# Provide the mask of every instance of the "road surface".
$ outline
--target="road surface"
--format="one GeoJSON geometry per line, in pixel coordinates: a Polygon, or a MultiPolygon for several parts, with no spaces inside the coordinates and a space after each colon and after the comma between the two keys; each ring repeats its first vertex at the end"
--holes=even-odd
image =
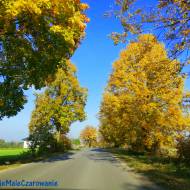
{"type": "MultiPolygon", "coordinates": [[[[84,150],[66,154],[35,163],[26,164],[14,169],[5,170],[0,172],[0,181],[7,180],[14,180],[37,181],[51,181],[53,180],[58,182],[57,189],[70,190],[156,190],[160,189],[150,182],[146,177],[136,174],[131,171],[124,168],[125,163],[122,163],[111,154],[107,152],[102,149],[87,149],[89,150],[84,150]]],[[[4,189],[1,186],[0,189],[4,189]]]]}

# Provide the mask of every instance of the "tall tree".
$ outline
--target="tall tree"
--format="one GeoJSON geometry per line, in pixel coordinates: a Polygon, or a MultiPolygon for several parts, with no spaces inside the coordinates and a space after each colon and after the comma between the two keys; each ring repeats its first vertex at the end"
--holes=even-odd
{"type": "Polygon", "coordinates": [[[123,28],[123,33],[112,32],[112,36],[116,44],[120,41],[125,41],[126,37],[131,36],[131,34],[136,36],[138,34],[142,33],[153,32],[158,35],[158,37],[166,43],[170,54],[170,57],[173,58],[179,57],[182,53],[181,59],[183,56],[184,62],[181,64],[184,65],[184,63],[188,63],[190,57],[189,53],[190,43],[190,4],[188,0],[159,0],[145,1],[143,2],[139,0],[115,0],[117,5],[117,9],[114,13],[119,20],[123,28]]]}
{"type": "Polygon", "coordinates": [[[85,15],[84,12],[88,7],[88,5],[80,2],[80,0],[18,0],[4,0],[0,2],[0,120],[5,116],[10,116],[14,115],[23,108],[23,106],[26,101],[23,90],[29,89],[28,88],[33,85],[37,90],[45,86],[47,81],[51,80],[51,78],[55,73],[57,71],[58,67],[64,69],[66,64],[66,60],[72,56],[75,50],[79,45],[82,38],[84,37],[86,24],[89,20],[85,15]]]}
{"type": "Polygon", "coordinates": [[[158,42],[155,36],[148,34],[138,36],[138,40],[129,44],[126,50],[122,51],[119,59],[113,64],[113,71],[110,77],[107,88],[104,94],[100,112],[100,117],[101,125],[100,130],[105,138],[114,143],[115,146],[126,143],[139,150],[143,150],[147,149],[157,153],[162,146],[173,143],[177,136],[180,135],[183,130],[187,129],[189,117],[188,115],[183,114],[182,104],[184,79],[179,74],[180,64],[178,61],[169,59],[163,45],[158,42]]]}
{"type": "Polygon", "coordinates": [[[95,146],[95,145],[97,141],[97,132],[96,128],[95,128],[92,126],[86,126],[82,131],[80,135],[80,137],[84,144],[90,147],[95,146]]]}
{"type": "MultiPolygon", "coordinates": [[[[85,113],[84,109],[86,102],[86,95],[87,89],[80,87],[79,83],[75,74],[76,70],[75,66],[68,61],[67,62],[67,68],[63,69],[58,69],[54,81],[50,83],[43,94],[37,95],[36,104],[35,110],[33,111],[31,119],[29,126],[31,136],[34,137],[34,141],[37,143],[44,140],[36,138],[37,137],[41,138],[45,133],[49,134],[50,138],[58,142],[62,141],[62,137],[69,132],[69,128],[72,123],[76,121],[81,121],[85,119],[85,113]]],[[[48,135],[45,136],[44,143],[49,143],[47,139],[48,135]]]]}

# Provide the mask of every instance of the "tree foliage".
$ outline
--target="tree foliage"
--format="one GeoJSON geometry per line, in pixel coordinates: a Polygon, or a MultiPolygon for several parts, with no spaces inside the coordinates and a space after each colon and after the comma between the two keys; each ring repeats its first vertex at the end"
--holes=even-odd
{"type": "Polygon", "coordinates": [[[123,27],[123,33],[112,32],[112,36],[116,45],[120,41],[125,41],[126,37],[130,36],[130,34],[135,35],[145,32],[150,32],[151,29],[163,40],[165,41],[168,47],[171,57],[175,58],[179,56],[184,52],[183,56],[187,59],[183,60],[186,62],[189,61],[189,54],[190,38],[189,40],[190,34],[190,27],[189,29],[190,21],[190,5],[188,0],[167,0],[147,1],[141,2],[138,0],[115,0],[118,8],[114,13],[121,23],[123,27]]]}
{"type": "Polygon", "coordinates": [[[66,139],[66,135],[69,131],[69,128],[72,123],[76,121],[84,121],[85,117],[84,107],[86,103],[86,99],[87,91],[85,88],[80,87],[79,83],[76,76],[76,69],[74,65],[67,61],[67,68],[60,68],[56,74],[55,79],[48,86],[43,94],[37,95],[36,101],[36,105],[35,109],[32,114],[31,120],[29,125],[30,133],[36,143],[44,141],[44,143],[48,143],[52,142],[52,144],[59,143],[57,144],[63,143],[63,147],[66,139]],[[53,140],[47,140],[48,137],[53,140]]]}
{"type": "Polygon", "coordinates": [[[18,142],[12,141],[8,142],[3,139],[0,139],[0,148],[22,148],[23,146],[23,142],[18,142]]]}
{"type": "Polygon", "coordinates": [[[91,126],[86,126],[83,130],[80,135],[80,137],[84,144],[90,147],[95,146],[97,141],[97,132],[96,128],[95,128],[91,126]]]}
{"type": "Polygon", "coordinates": [[[172,144],[177,137],[181,135],[182,131],[187,130],[189,119],[188,114],[184,114],[182,107],[184,80],[179,74],[180,64],[178,61],[169,59],[164,46],[157,41],[156,37],[150,34],[139,35],[138,40],[129,44],[126,50],[122,51],[118,60],[113,65],[113,71],[111,75],[106,89],[104,93],[100,111],[100,119],[101,125],[100,130],[104,138],[115,146],[120,146],[126,143],[135,149],[144,151],[145,149],[156,153],[163,146],[172,144]]]}
{"type": "Polygon", "coordinates": [[[10,116],[14,115],[23,108],[23,106],[26,101],[23,90],[27,89],[33,85],[37,90],[46,85],[46,84],[56,72],[59,66],[64,70],[66,62],[71,56],[80,43],[81,39],[84,37],[86,24],[89,20],[85,15],[84,12],[88,7],[88,5],[80,2],[80,0],[18,0],[1,0],[0,3],[0,119],[5,116],[10,116]]]}

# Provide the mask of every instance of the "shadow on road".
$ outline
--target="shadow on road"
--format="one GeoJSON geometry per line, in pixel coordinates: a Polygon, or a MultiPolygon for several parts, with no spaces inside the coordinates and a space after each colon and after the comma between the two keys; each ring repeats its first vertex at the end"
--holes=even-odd
{"type": "Polygon", "coordinates": [[[87,157],[91,160],[97,161],[108,162],[106,161],[113,163],[118,163],[118,162],[111,153],[110,153],[103,149],[97,148],[92,149],[90,150],[90,154],[87,155],[87,157]]]}
{"type": "Polygon", "coordinates": [[[151,184],[152,185],[146,184],[142,184],[138,185],[137,183],[137,185],[128,183],[126,183],[122,185],[122,189],[125,190],[162,190],[158,188],[159,187],[154,186],[151,184]]]}
{"type": "Polygon", "coordinates": [[[49,162],[64,161],[62,160],[74,159],[73,157],[72,159],[73,152],[63,153],[58,154],[54,155],[49,154],[47,155],[43,155],[34,157],[30,154],[26,152],[25,153],[17,155],[0,156],[0,166],[3,165],[9,165],[19,163],[17,164],[34,163],[40,162],[42,163],[49,162]]]}
{"type": "Polygon", "coordinates": [[[41,163],[50,162],[63,161],[64,160],[75,159],[71,156],[75,154],[72,152],[68,152],[70,153],[67,153],[59,155],[54,156],[44,160],[40,161],[41,163]]]}

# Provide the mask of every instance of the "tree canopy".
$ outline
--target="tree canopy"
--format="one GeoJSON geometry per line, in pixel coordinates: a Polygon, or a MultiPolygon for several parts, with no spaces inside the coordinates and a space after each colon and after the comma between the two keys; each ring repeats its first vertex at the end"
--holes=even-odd
{"type": "Polygon", "coordinates": [[[88,8],[88,5],[80,2],[80,0],[18,0],[4,0],[0,2],[0,120],[5,116],[17,115],[15,114],[22,109],[26,99],[23,92],[33,85],[37,90],[45,86],[56,72],[58,68],[62,68],[64,70],[66,64],[66,60],[69,59],[79,45],[82,38],[84,37],[86,24],[89,20],[83,12],[88,8]]]}
{"type": "MultiPolygon", "coordinates": [[[[84,109],[86,102],[87,90],[79,85],[76,75],[76,69],[74,65],[67,61],[67,68],[63,69],[61,67],[56,74],[54,81],[49,84],[44,93],[37,95],[36,101],[36,105],[35,109],[32,114],[31,120],[29,125],[30,133],[36,143],[43,140],[42,135],[47,134],[43,137],[46,138],[48,137],[47,133],[53,139],[58,142],[60,141],[62,136],[66,135],[69,131],[69,128],[72,123],[76,121],[83,121],[85,118],[85,113],[84,109]],[[38,137],[42,140],[37,139],[35,138],[38,137]]],[[[47,143],[49,143],[47,139],[44,140],[47,143]]]]}
{"type": "Polygon", "coordinates": [[[162,146],[174,143],[175,139],[181,135],[184,130],[188,130],[189,115],[184,113],[182,108],[184,84],[184,78],[179,75],[180,64],[178,61],[169,59],[163,44],[159,43],[156,38],[156,37],[150,34],[139,35],[138,40],[129,44],[126,49],[122,51],[118,60],[113,65],[113,70],[106,89],[104,93],[100,111],[100,120],[101,124],[100,131],[107,142],[113,143],[114,146],[120,146],[126,143],[135,149],[142,150],[159,151],[162,146]]]}
{"type": "Polygon", "coordinates": [[[90,147],[95,146],[97,141],[97,131],[95,127],[87,125],[82,131],[80,135],[80,137],[84,144],[90,147]]]}

